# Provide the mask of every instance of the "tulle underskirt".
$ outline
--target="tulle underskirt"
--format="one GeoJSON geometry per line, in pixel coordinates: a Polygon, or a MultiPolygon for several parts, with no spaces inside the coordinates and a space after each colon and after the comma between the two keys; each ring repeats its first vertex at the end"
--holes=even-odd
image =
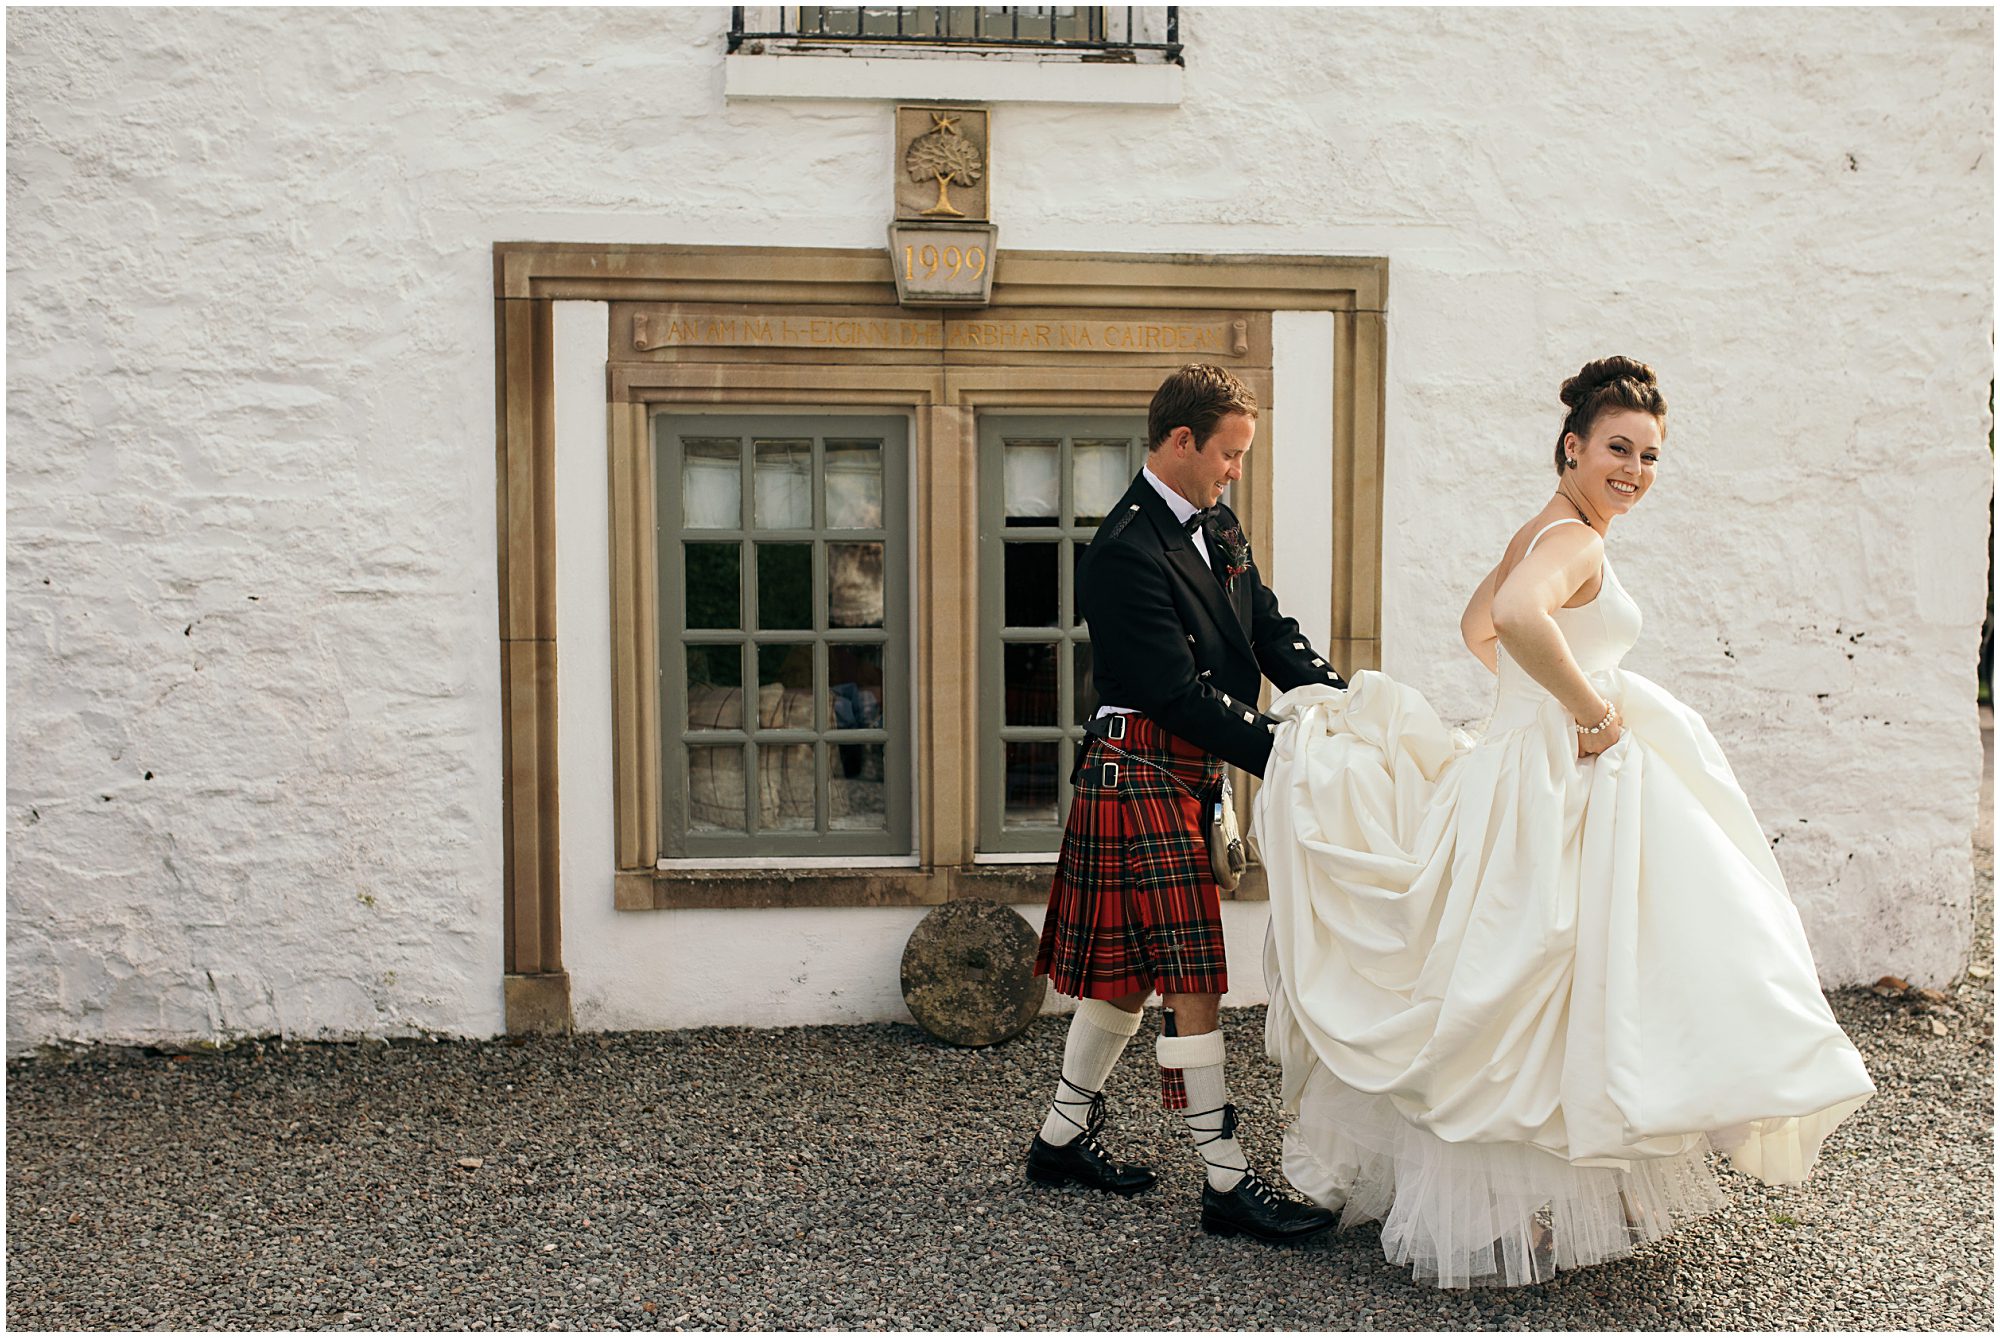
{"type": "Polygon", "coordinates": [[[1380,1220],[1383,1251],[1390,1262],[1411,1267],[1415,1281],[1441,1287],[1510,1286],[1545,1281],[1555,1273],[1625,1257],[1639,1244],[1661,1238],[1683,1223],[1721,1208],[1724,1199],[1708,1160],[1711,1145],[1704,1135],[1691,1135],[1683,1152],[1628,1164],[1631,1169],[1576,1165],[1527,1144],[1448,1143],[1405,1119],[1389,1098],[1354,1091],[1319,1066],[1306,1083],[1298,1118],[1284,1138],[1283,1167],[1292,1184],[1321,1205],[1341,1210],[1341,1227],[1380,1220]]]}

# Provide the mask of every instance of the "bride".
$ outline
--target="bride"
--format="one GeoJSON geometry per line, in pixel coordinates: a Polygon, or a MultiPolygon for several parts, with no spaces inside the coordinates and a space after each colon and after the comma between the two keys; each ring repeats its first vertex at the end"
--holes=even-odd
{"type": "Polygon", "coordinates": [[[1658,685],[1619,667],[1642,623],[1607,554],[1606,532],[1647,494],[1662,452],[1666,406],[1649,367],[1617,356],[1591,363],[1564,384],[1555,492],[1476,589],[1461,623],[1467,647],[1499,678],[1493,717],[1477,744],[1457,746],[1421,695],[1378,672],[1358,672],[1348,688],[1294,688],[1270,708],[1282,720],[1253,818],[1270,883],[1268,1052],[1283,1066],[1283,1102],[1298,1115],[1285,1140],[1284,1170],[1295,1186],[1351,1223],[1380,1219],[1386,1257],[1439,1286],[1525,1283],[1622,1255],[1721,1202],[1706,1156],[1711,1147],[1766,1184],[1800,1182],[1829,1134],[1874,1088],[1822,996],[1802,928],[1758,822],[1705,722],[1658,685]]]}

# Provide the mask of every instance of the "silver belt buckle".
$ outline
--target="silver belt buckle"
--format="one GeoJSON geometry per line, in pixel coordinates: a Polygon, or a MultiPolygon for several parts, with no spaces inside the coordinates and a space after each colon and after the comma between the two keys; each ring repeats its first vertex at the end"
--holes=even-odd
{"type": "Polygon", "coordinates": [[[1107,737],[1112,740],[1122,741],[1126,738],[1127,722],[1127,713],[1113,713],[1107,724],[1107,737]]]}
{"type": "Polygon", "coordinates": [[[1116,788],[1120,766],[1114,761],[1108,761],[1102,764],[1101,777],[1101,783],[1106,788],[1116,788]]]}

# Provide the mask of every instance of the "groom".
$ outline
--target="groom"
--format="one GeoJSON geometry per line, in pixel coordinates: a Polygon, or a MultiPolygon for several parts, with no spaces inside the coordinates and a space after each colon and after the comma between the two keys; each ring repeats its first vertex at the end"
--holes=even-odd
{"type": "Polygon", "coordinates": [[[1240,477],[1259,414],[1253,393],[1223,367],[1191,363],[1170,375],[1151,401],[1146,466],[1096,533],[1081,566],[1078,601],[1089,628],[1099,713],[1088,725],[1036,965],[1058,992],[1078,998],[1054,1100],[1028,1155],[1028,1177],[1045,1184],[1077,1183],[1130,1196],[1155,1183],[1150,1169],[1118,1163],[1098,1141],[1104,1118],[1102,1086],[1140,1021],[1143,1002],[1157,990],[1165,1004],[1157,1054],[1167,1108],[1180,1110],[1207,1171],[1201,1219],[1205,1231],[1280,1242],[1299,1239],[1332,1226],[1332,1213],[1284,1197],[1248,1167],[1227,1095],[1218,1003],[1227,986],[1219,894],[1206,857],[1200,805],[1182,786],[1206,793],[1220,783],[1225,762],[1262,775],[1277,724],[1255,705],[1262,676],[1282,690],[1308,683],[1341,683],[1262,582],[1239,523],[1219,498],[1240,477]]]}

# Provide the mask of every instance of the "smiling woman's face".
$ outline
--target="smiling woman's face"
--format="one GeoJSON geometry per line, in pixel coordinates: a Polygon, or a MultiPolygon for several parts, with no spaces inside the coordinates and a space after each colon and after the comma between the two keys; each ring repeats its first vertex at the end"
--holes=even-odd
{"type": "Polygon", "coordinates": [[[1624,409],[1600,413],[1586,442],[1571,434],[1565,440],[1565,447],[1578,463],[1568,474],[1570,487],[1606,516],[1627,513],[1651,487],[1660,456],[1663,437],[1660,421],[1645,411],[1624,409]]]}

